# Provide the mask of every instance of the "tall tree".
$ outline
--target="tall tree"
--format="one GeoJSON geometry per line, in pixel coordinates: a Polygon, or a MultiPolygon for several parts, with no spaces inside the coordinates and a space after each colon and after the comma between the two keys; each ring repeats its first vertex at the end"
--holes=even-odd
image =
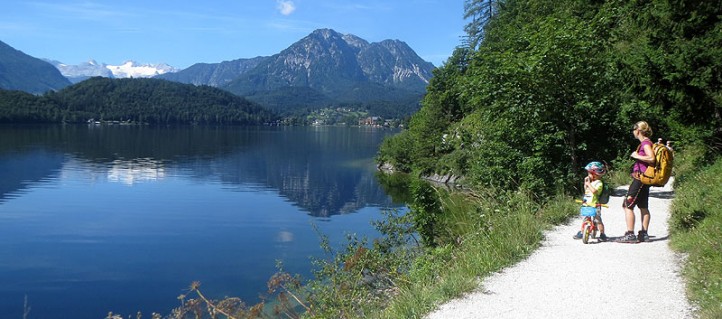
{"type": "Polygon", "coordinates": [[[465,0],[464,7],[464,19],[471,19],[469,23],[463,28],[467,35],[466,41],[468,46],[472,49],[477,49],[483,38],[485,25],[490,21],[496,12],[500,0],[465,0]]]}

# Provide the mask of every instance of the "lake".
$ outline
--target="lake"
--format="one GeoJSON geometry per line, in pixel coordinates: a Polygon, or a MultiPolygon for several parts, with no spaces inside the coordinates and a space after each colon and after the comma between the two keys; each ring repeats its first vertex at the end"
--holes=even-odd
{"type": "Polygon", "coordinates": [[[213,298],[237,295],[249,304],[257,303],[259,293],[265,292],[267,279],[276,271],[276,261],[282,261],[286,271],[309,277],[311,256],[322,257],[319,232],[329,237],[334,245],[343,245],[346,233],[378,236],[370,222],[382,218],[381,210],[398,207],[377,183],[373,158],[383,138],[398,132],[390,129],[363,127],[169,127],[102,125],[5,125],[0,127],[0,312],[4,318],[22,318],[25,297],[31,310],[27,318],[103,319],[110,310],[126,317],[140,311],[149,318],[152,311],[168,315],[192,281],[200,281],[205,294],[213,298]]]}

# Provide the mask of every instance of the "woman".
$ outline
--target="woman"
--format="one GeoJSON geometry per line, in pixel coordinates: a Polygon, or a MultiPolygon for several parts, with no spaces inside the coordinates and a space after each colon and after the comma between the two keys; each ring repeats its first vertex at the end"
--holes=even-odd
{"type": "Polygon", "coordinates": [[[640,121],[634,125],[632,133],[640,143],[636,150],[630,155],[635,161],[632,171],[632,175],[633,179],[623,203],[623,207],[626,215],[627,231],[620,241],[626,242],[638,242],[647,241],[649,238],[647,233],[650,220],[650,213],[648,208],[649,190],[650,186],[642,184],[638,177],[641,174],[645,171],[648,165],[654,165],[655,160],[653,152],[653,144],[650,139],[653,132],[650,126],[645,121],[640,121]],[[641,226],[643,226],[636,237],[634,233],[635,223],[634,207],[637,206],[640,210],[641,226]]]}

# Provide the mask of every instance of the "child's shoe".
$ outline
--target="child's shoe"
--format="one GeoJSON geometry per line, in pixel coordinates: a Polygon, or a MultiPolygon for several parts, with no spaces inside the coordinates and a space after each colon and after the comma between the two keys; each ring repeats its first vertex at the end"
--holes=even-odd
{"type": "Polygon", "coordinates": [[[600,242],[601,241],[604,242],[608,241],[608,237],[603,233],[601,233],[598,238],[600,242]]]}
{"type": "Polygon", "coordinates": [[[577,231],[579,232],[577,234],[573,236],[573,239],[582,239],[583,236],[581,231],[577,231]]]}

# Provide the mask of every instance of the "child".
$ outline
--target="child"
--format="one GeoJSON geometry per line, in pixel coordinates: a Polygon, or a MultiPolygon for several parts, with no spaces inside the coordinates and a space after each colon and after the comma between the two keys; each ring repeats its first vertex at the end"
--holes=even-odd
{"type": "MultiPolygon", "coordinates": [[[[588,173],[584,180],[584,187],[585,193],[582,206],[597,207],[597,212],[594,218],[597,224],[600,234],[598,238],[602,241],[607,241],[607,239],[601,217],[601,205],[598,201],[603,189],[603,183],[600,178],[606,173],[606,168],[602,163],[595,161],[587,164],[585,168],[588,173]]],[[[577,239],[582,239],[582,231],[580,231],[572,238],[577,239]]]]}

